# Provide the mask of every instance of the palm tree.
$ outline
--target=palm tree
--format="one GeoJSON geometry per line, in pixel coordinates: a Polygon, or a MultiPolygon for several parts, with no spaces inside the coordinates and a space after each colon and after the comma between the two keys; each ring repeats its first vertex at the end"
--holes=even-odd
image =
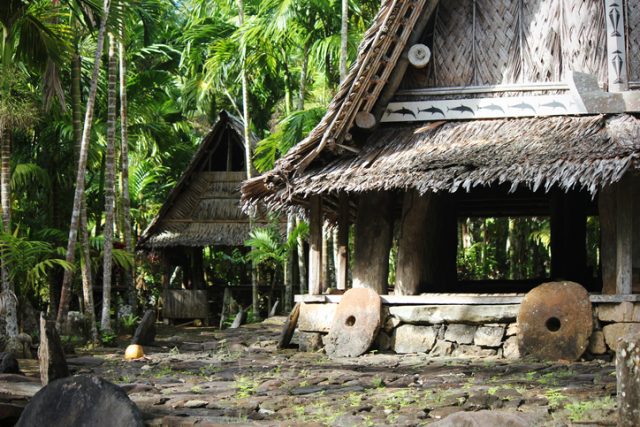
{"type": "Polygon", "coordinates": [[[101,322],[101,328],[103,332],[111,332],[111,316],[110,318],[111,302],[112,260],[115,199],[115,142],[116,120],[116,61],[115,50],[116,40],[111,32],[109,38],[108,61],[108,95],[107,134],[105,186],[105,218],[104,231],[103,268],[103,298],[101,322]]]}
{"type": "MultiPolygon", "coordinates": [[[[93,70],[85,114],[84,123],[77,170],[76,183],[67,248],[66,261],[70,264],[74,263],[81,207],[84,196],[86,169],[88,152],[98,83],[100,64],[110,7],[110,0],[104,0],[97,41],[93,70]]],[[[56,324],[59,326],[65,321],[69,307],[72,275],[71,271],[66,270],[63,279],[59,306],[56,320],[56,324]]]]}
{"type": "MultiPolygon", "coordinates": [[[[7,0],[0,7],[0,27],[2,34],[0,49],[0,205],[2,209],[2,227],[5,233],[11,233],[11,212],[10,165],[12,133],[14,129],[29,126],[37,115],[33,106],[28,100],[15,93],[21,74],[18,63],[29,64],[43,71],[47,63],[51,64],[51,60],[59,60],[65,40],[62,35],[62,28],[52,23],[58,12],[56,6],[46,7],[37,1],[7,0]]],[[[5,314],[8,352],[18,347],[16,339],[18,333],[17,312],[17,299],[12,279],[13,275],[5,258],[1,269],[2,283],[2,291],[0,297],[5,314]]],[[[43,73],[43,76],[56,77],[55,73],[43,73]]],[[[49,82],[48,87],[56,87],[56,84],[49,82]]]]}
{"type": "MultiPolygon", "coordinates": [[[[126,83],[126,61],[124,41],[124,25],[121,27],[120,38],[118,45],[119,66],[120,104],[121,134],[121,177],[120,181],[121,189],[122,211],[122,219],[123,223],[122,230],[124,235],[125,249],[128,253],[133,254],[132,228],[131,225],[131,203],[129,189],[129,162],[127,100],[126,83]]],[[[132,269],[125,282],[130,293],[130,303],[133,307],[135,303],[135,296],[134,279],[135,269],[132,269]]]]}

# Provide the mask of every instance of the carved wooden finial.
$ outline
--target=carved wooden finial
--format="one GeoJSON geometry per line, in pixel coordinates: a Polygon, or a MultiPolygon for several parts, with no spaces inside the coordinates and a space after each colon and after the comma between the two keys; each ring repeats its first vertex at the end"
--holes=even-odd
{"type": "Polygon", "coordinates": [[[422,44],[415,44],[409,49],[408,53],[408,57],[409,61],[414,67],[419,68],[424,68],[427,64],[431,58],[431,54],[430,50],[426,45],[422,44]]]}

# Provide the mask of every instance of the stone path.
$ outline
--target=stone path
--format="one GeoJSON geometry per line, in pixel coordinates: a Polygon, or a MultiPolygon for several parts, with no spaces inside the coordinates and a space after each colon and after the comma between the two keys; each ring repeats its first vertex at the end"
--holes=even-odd
{"type": "MultiPolygon", "coordinates": [[[[147,358],[142,361],[124,362],[122,349],[102,349],[92,354],[67,358],[73,373],[94,373],[122,386],[144,414],[145,420],[149,426],[210,426],[224,424],[283,426],[298,425],[372,426],[387,425],[428,425],[456,412],[490,410],[518,414],[530,425],[615,425],[615,374],[613,364],[601,361],[561,364],[483,359],[434,358],[423,355],[402,355],[371,353],[358,358],[330,359],[323,353],[301,353],[293,349],[276,351],[276,341],[284,318],[273,318],[261,324],[250,325],[234,330],[219,331],[213,328],[160,328],[155,347],[146,347],[147,358]]],[[[9,383],[0,378],[0,400],[11,403],[12,399],[6,393],[17,383],[9,383]]],[[[26,394],[38,388],[31,384],[22,387],[26,394]]],[[[28,396],[16,396],[13,402],[24,401],[28,396]]],[[[29,375],[37,376],[37,372],[26,370],[29,375]]]]}

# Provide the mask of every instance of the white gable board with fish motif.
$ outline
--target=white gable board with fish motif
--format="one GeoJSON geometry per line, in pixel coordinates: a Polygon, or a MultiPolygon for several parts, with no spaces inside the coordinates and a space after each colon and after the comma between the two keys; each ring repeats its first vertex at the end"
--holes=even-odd
{"type": "Polygon", "coordinates": [[[433,57],[425,68],[408,67],[398,89],[379,117],[380,122],[395,122],[549,116],[628,112],[638,111],[640,87],[640,63],[635,58],[640,56],[640,1],[624,0],[460,0],[453,2],[439,2],[419,41],[431,49],[433,57]],[[576,73],[590,75],[598,90],[576,93],[569,82],[576,73]],[[608,97],[613,92],[624,93],[620,98],[608,97]]]}

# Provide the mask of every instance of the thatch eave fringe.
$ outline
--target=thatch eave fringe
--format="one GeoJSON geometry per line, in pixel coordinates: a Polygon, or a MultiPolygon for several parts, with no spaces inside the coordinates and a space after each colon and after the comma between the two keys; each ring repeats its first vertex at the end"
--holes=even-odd
{"type": "Polygon", "coordinates": [[[548,191],[555,187],[563,190],[582,189],[594,195],[603,187],[618,181],[631,169],[640,169],[640,119],[630,114],[613,115],[573,116],[448,122],[437,128],[424,130],[416,126],[394,126],[382,129],[370,137],[358,155],[348,158],[340,157],[322,167],[311,169],[293,179],[285,186],[273,185],[267,176],[244,185],[243,203],[247,207],[260,200],[269,208],[282,211],[296,204],[305,205],[305,199],[312,195],[328,196],[340,192],[361,193],[366,191],[415,189],[421,193],[466,191],[498,184],[509,184],[511,192],[520,187],[548,191]]]}

